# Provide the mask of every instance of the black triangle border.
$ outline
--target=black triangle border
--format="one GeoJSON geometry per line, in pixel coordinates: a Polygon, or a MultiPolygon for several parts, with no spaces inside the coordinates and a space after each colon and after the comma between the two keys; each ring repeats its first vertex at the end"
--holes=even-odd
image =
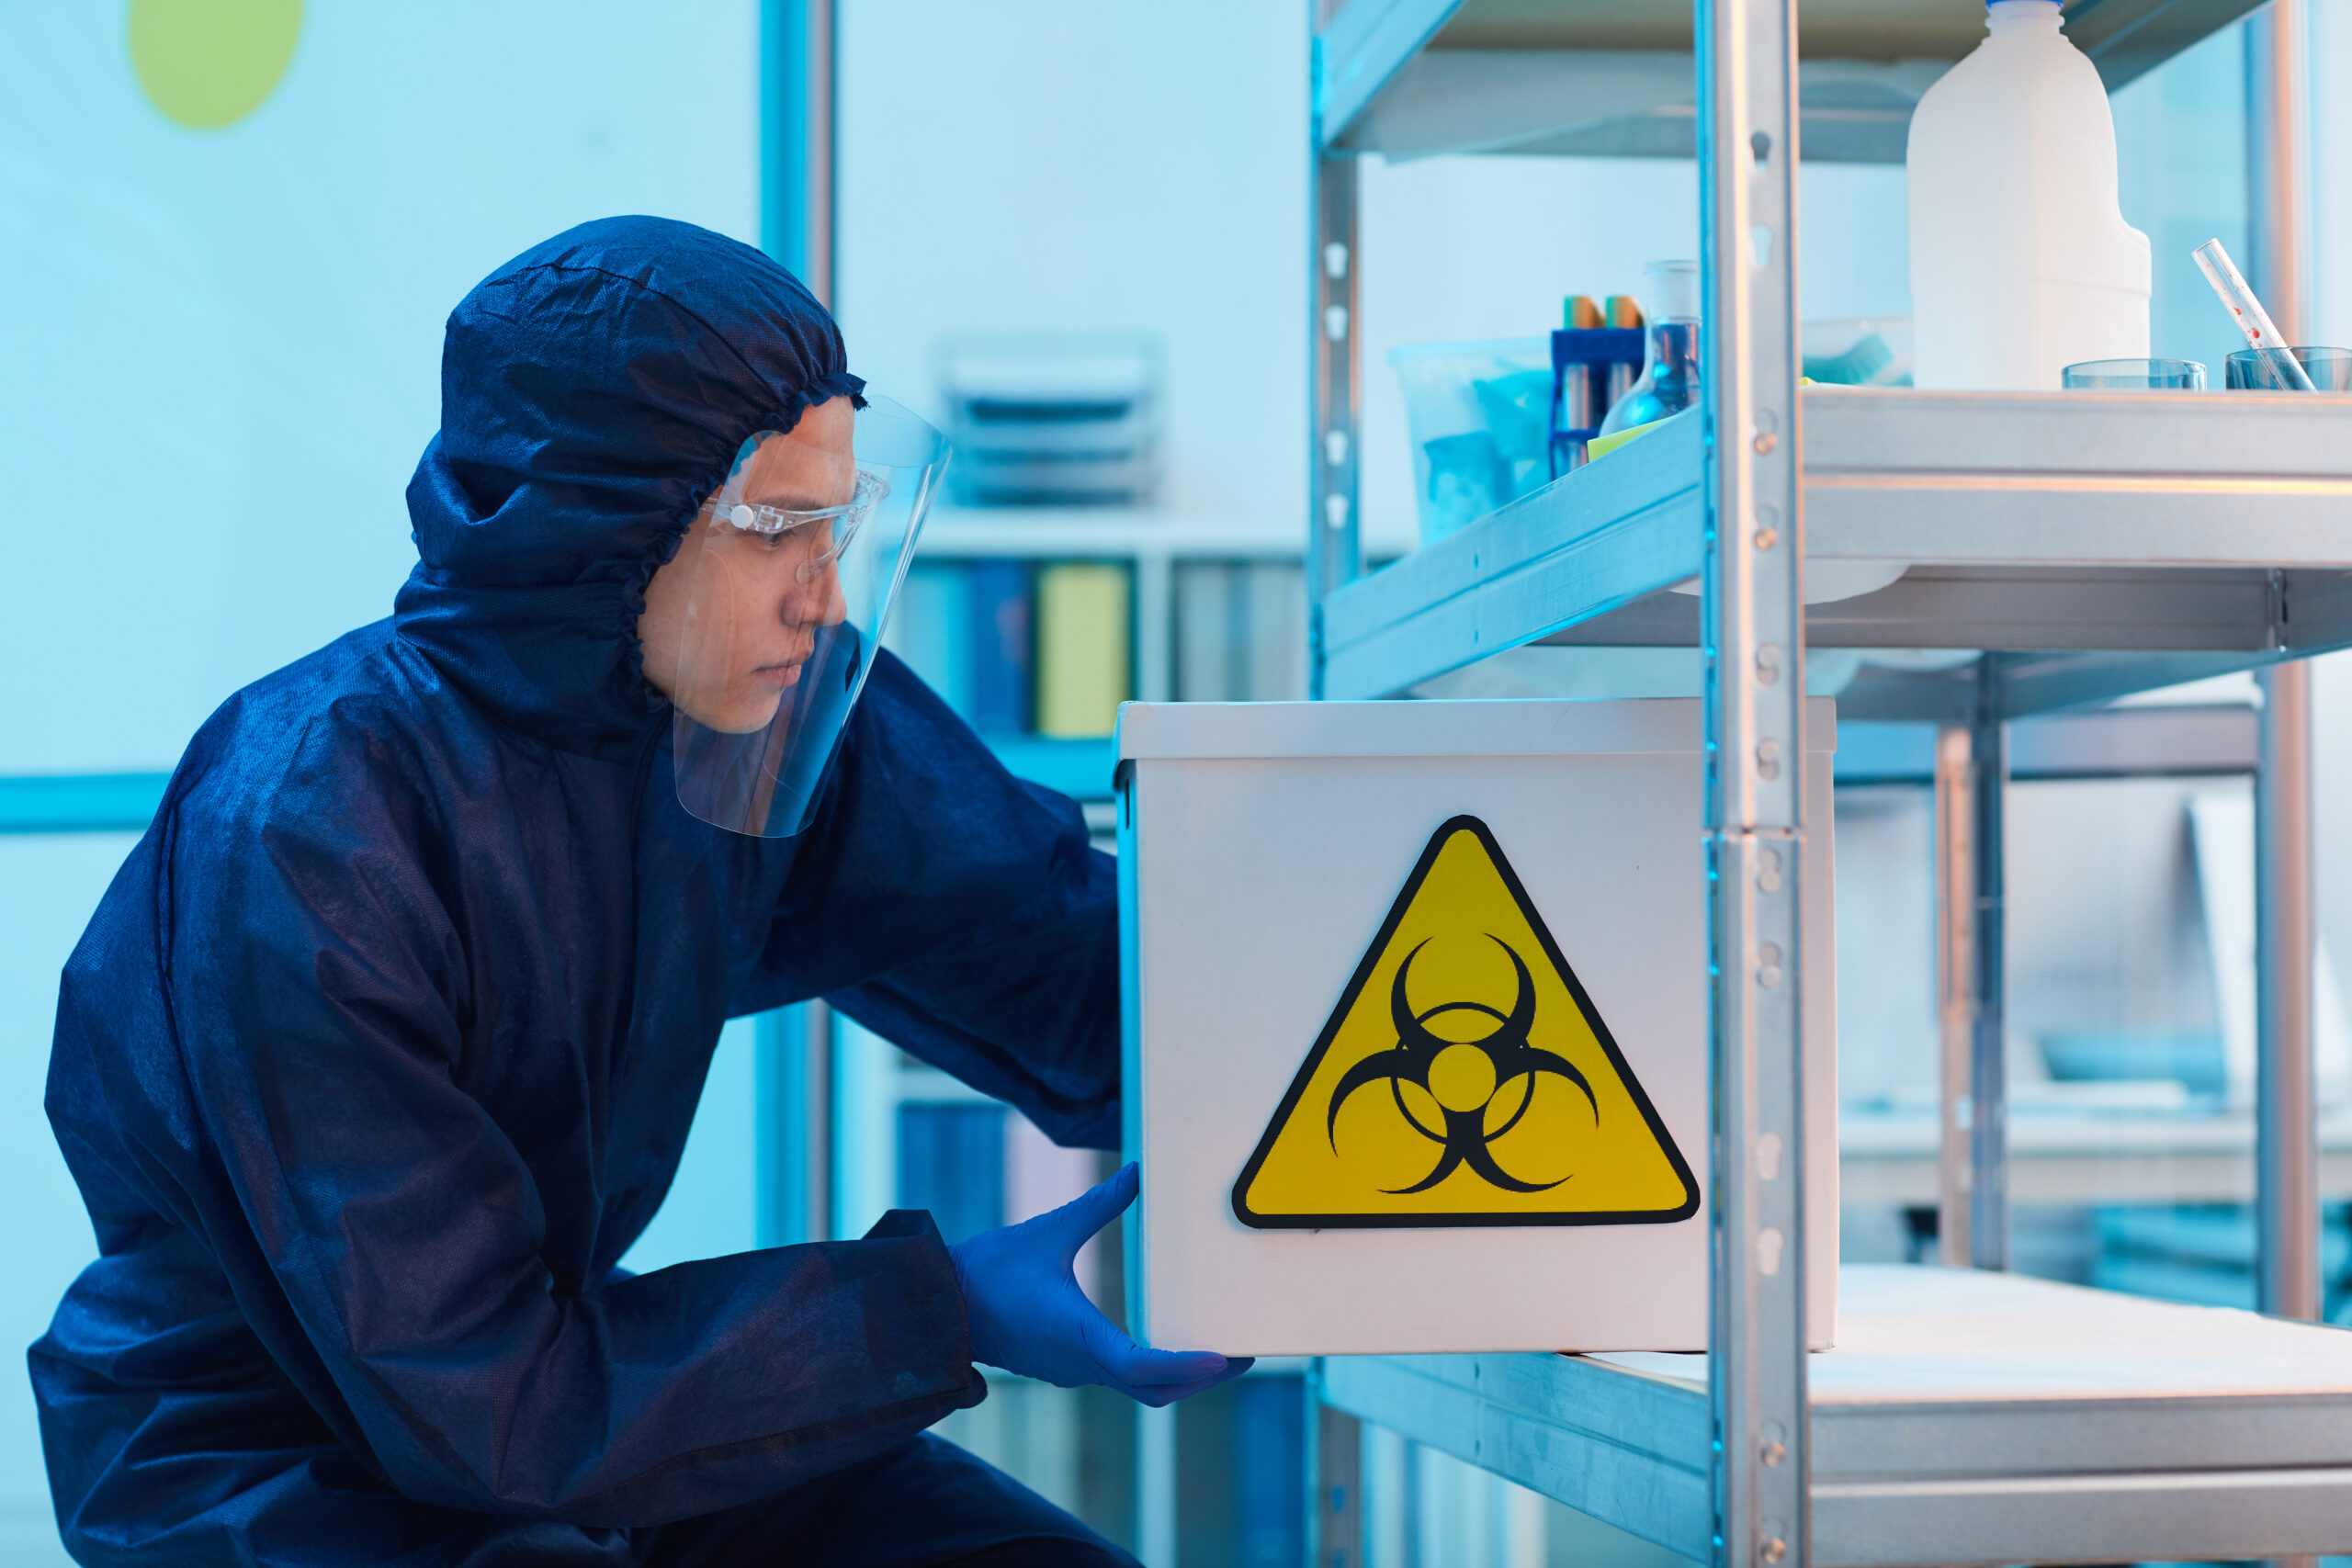
{"type": "Polygon", "coordinates": [[[1690,1218],[1699,1209],[1699,1190],[1687,1161],[1487,826],[1477,817],[1463,814],[1449,818],[1434,831],[1230,1192],[1235,1218],[1252,1229],[1385,1229],[1668,1224],[1690,1218]],[[1464,829],[1476,836],[1580,1010],[1682,1186],[1685,1200],[1677,1209],[1549,1213],[1437,1213],[1411,1216],[1348,1214],[1258,1214],[1244,1197],[1372,975],[1446,840],[1464,829]]]}

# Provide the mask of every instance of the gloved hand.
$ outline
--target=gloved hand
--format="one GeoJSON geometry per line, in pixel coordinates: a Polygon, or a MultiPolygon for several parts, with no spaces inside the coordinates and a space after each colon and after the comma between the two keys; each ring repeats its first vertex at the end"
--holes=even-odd
{"type": "Polygon", "coordinates": [[[1229,1359],[1212,1352],[1172,1352],[1139,1348],[1086,1297],[1075,1280],[1072,1260],[1083,1243],[1131,1205],[1139,1189],[1138,1168],[1132,1163],[1067,1205],[1018,1224],[984,1232],[949,1248],[966,1303],[974,1359],[1065,1387],[1101,1383],[1157,1408],[1241,1374],[1251,1359],[1229,1359]]]}

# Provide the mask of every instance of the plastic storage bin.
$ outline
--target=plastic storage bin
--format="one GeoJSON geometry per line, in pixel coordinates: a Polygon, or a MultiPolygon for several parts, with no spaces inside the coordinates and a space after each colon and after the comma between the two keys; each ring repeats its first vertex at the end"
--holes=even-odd
{"type": "Polygon", "coordinates": [[[1914,328],[1911,317],[1807,320],[1799,327],[1803,374],[1817,383],[1880,387],[1911,385],[1914,363],[1914,328]]]}
{"type": "MultiPolygon", "coordinates": [[[[1128,1307],[1136,1333],[1159,1346],[1256,1354],[1705,1348],[1708,1325],[1708,1024],[1700,704],[1668,701],[1125,705],[1117,735],[1127,1154],[1143,1164],[1143,1200],[1127,1222],[1128,1307]]],[[[1834,706],[1809,703],[1805,942],[1807,1263],[1812,1339],[1826,1345],[1834,1321],[1837,1204],[1831,811],[1834,706]]]]}
{"type": "Polygon", "coordinates": [[[1399,378],[1407,404],[1421,544],[1430,544],[1551,480],[1549,448],[1553,377],[1550,338],[1399,347],[1387,356],[1399,378]]]}

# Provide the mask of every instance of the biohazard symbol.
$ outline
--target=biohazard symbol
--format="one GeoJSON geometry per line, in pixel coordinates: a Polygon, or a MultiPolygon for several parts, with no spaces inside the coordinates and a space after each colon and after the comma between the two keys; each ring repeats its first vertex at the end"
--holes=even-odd
{"type": "Polygon", "coordinates": [[[1486,825],[1473,817],[1455,817],[1434,833],[1233,1189],[1233,1209],[1242,1223],[1261,1229],[1664,1223],[1690,1217],[1699,1201],[1690,1168],[1486,825]]]}
{"type": "Polygon", "coordinates": [[[1488,1126],[1487,1108],[1521,1077],[1543,1072],[1557,1073],[1581,1091],[1598,1119],[1599,1105],[1584,1075],[1564,1058],[1527,1043],[1535,1001],[1531,977],[1521,957],[1499,938],[1493,938],[1510,958],[1518,981],[1509,1014],[1479,1002],[1448,1001],[1416,1016],[1408,1002],[1407,987],[1412,960],[1427,943],[1417,946],[1398,967],[1392,986],[1391,1007],[1398,1044],[1361,1060],[1349,1069],[1331,1096],[1328,1131],[1336,1155],[1339,1112],[1354,1089],[1386,1079],[1397,1110],[1413,1130],[1443,1147],[1436,1167],[1417,1183],[1390,1190],[1403,1195],[1430,1189],[1464,1163],[1497,1188],[1521,1192],[1543,1191],[1560,1182],[1522,1182],[1496,1166],[1488,1147],[1518,1125],[1534,1101],[1533,1084],[1527,1085],[1507,1120],[1498,1126],[1488,1126]],[[1464,1010],[1497,1020],[1498,1027],[1480,1040],[1446,1042],[1429,1031],[1430,1019],[1464,1010]],[[1403,1086],[1415,1083],[1444,1113],[1442,1132],[1425,1125],[1403,1096],[1403,1086]],[[1433,1086],[1430,1073],[1451,1051],[1460,1065],[1433,1086]]]}

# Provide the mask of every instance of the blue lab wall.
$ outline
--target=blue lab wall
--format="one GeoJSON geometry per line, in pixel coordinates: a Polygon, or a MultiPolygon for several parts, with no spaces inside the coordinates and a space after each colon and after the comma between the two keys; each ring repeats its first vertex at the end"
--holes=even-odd
{"type": "Polygon", "coordinates": [[[2206,363],[2211,387],[2222,386],[2222,356],[2244,344],[2189,255],[2195,247],[2217,236],[2243,265],[2249,265],[2246,160],[2245,30],[2231,27],[2112,96],[2119,147],[2119,194],[2126,219],[2148,236],[2152,249],[2151,354],[2206,363]]]}
{"type": "MultiPolygon", "coordinates": [[[[167,770],[204,716],[237,686],[385,612],[413,558],[401,491],[436,418],[440,322],[470,283],[524,246],[583,219],[634,209],[686,218],[751,240],[758,238],[757,0],[695,0],[652,9],[610,0],[306,6],[288,67],[259,108],[224,129],[192,130],[157,111],[132,68],[125,6],[0,4],[0,397],[10,593],[0,632],[8,723],[0,729],[0,776],[167,770]]],[[[93,1242],[39,1107],[59,968],[130,840],[127,833],[0,836],[0,1348],[29,1343],[93,1242]]],[[[0,1563],[58,1561],[22,1362],[0,1367],[0,1563]]],[[[667,1214],[645,1245],[718,1250],[744,1245],[716,1214],[690,1236],[667,1214]]],[[[696,1127],[691,1166],[749,1158],[718,1127],[696,1127]]],[[[723,1077],[749,1057],[730,1042],[715,1070],[723,1077]]]]}
{"type": "Polygon", "coordinates": [[[395,6],[312,6],[277,91],[240,123],[196,131],[169,121],[143,97],[127,54],[123,6],[9,5],[0,15],[0,216],[11,305],[0,313],[0,428],[7,431],[13,613],[0,622],[0,665],[42,675],[14,689],[0,772],[90,773],[168,767],[195,726],[230,690],[386,610],[413,558],[401,491],[436,418],[440,322],[469,284],[526,244],[586,218],[631,209],[677,215],[756,241],[756,20],[752,0],[704,0],[651,12],[616,1],[470,6],[444,1],[395,6]]]}
{"type": "Polygon", "coordinates": [[[133,838],[128,833],[0,836],[0,1563],[63,1562],[51,1518],[32,1404],[20,1351],[44,1330],[59,1293],[96,1249],[85,1213],[40,1111],[59,970],[133,838]]]}
{"type": "Polygon", "coordinates": [[[840,282],[836,304],[855,366],[882,390],[933,413],[933,359],[944,333],[1154,332],[1167,348],[1167,505],[1259,523],[1284,543],[1295,537],[1305,500],[1306,367],[1304,354],[1307,6],[1289,0],[843,0],[842,19],[840,282]]]}

